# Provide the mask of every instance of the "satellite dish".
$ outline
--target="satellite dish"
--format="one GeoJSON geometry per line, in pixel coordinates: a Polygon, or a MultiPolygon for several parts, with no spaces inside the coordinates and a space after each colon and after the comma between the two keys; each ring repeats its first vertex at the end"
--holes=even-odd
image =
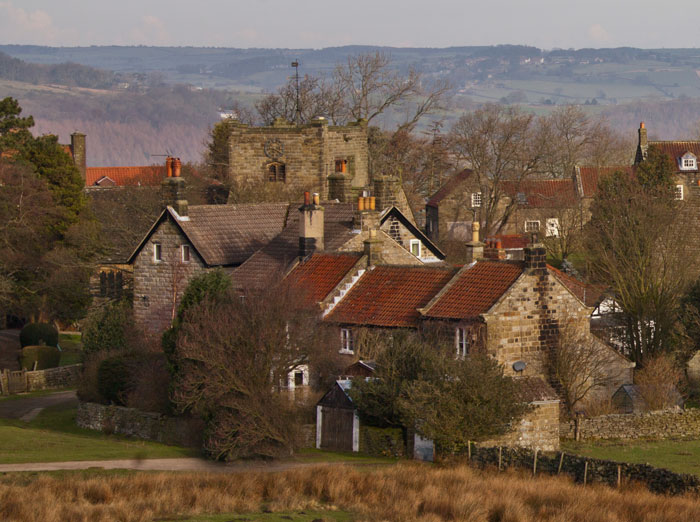
{"type": "Polygon", "coordinates": [[[513,370],[517,372],[521,372],[525,370],[527,364],[525,361],[519,360],[521,361],[516,361],[513,365],[513,370]]]}

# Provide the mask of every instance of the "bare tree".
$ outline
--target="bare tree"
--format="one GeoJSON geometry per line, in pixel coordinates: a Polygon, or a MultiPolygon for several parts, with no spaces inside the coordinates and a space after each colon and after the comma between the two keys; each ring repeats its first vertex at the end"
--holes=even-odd
{"type": "Polygon", "coordinates": [[[173,400],[183,410],[190,410],[199,415],[207,422],[206,450],[217,459],[229,459],[252,455],[273,456],[289,453],[295,447],[295,429],[297,424],[293,406],[280,392],[291,372],[305,365],[313,366],[328,356],[326,330],[317,325],[317,310],[310,310],[301,305],[304,301],[295,290],[283,283],[273,284],[264,292],[239,295],[232,290],[214,301],[206,300],[186,313],[177,339],[174,360],[177,367],[173,387],[173,400]]]}
{"type": "Polygon", "coordinates": [[[644,401],[649,410],[657,410],[677,406],[683,401],[680,391],[681,385],[684,379],[684,374],[672,358],[667,355],[660,355],[646,360],[643,367],[635,376],[635,382],[644,401]]]}
{"type": "Polygon", "coordinates": [[[534,137],[534,119],[532,115],[526,114],[515,108],[489,104],[474,112],[462,116],[451,129],[450,138],[453,151],[458,159],[468,164],[477,178],[482,196],[481,204],[476,217],[481,223],[483,236],[497,234],[502,231],[518,207],[518,200],[509,196],[505,188],[508,183],[511,187],[510,192],[517,192],[520,185],[538,172],[541,152],[534,137]]]}
{"type": "Polygon", "coordinates": [[[579,405],[583,403],[593,395],[597,389],[609,387],[619,380],[622,374],[623,370],[619,363],[620,355],[600,340],[588,332],[584,325],[578,325],[564,318],[561,322],[558,344],[549,354],[549,369],[554,381],[558,384],[569,414],[573,416],[577,410],[579,405]]]}

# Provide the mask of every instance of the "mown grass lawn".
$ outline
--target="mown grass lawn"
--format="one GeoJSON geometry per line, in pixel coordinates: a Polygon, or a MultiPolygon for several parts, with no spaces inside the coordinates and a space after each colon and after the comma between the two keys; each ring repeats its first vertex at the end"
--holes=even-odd
{"type": "Polygon", "coordinates": [[[653,466],[664,468],[677,472],[700,475],[700,440],[678,441],[667,440],[663,441],[602,441],[577,443],[568,441],[562,443],[562,450],[568,453],[615,461],[637,463],[647,463],[653,466]]]}
{"type": "Polygon", "coordinates": [[[4,419],[0,420],[0,463],[51,462],[67,461],[163,458],[188,457],[199,456],[195,450],[100,433],[95,431],[78,428],[75,424],[76,407],[66,408],[63,404],[45,409],[38,417],[29,423],[4,419]]]}
{"type": "Polygon", "coordinates": [[[64,366],[81,363],[83,359],[82,342],[81,333],[61,333],[59,336],[59,344],[61,348],[61,353],[60,366],[64,366]]]}

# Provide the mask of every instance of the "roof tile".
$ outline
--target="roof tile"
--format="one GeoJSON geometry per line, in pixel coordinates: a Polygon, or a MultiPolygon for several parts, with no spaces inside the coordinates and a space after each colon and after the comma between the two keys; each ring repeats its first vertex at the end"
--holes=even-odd
{"type": "Polygon", "coordinates": [[[313,255],[308,259],[294,268],[286,278],[291,287],[301,292],[305,300],[311,305],[322,301],[335,288],[358,261],[362,255],[358,254],[338,254],[321,253],[313,255]]]}
{"type": "Polygon", "coordinates": [[[88,167],[86,170],[86,186],[95,186],[100,184],[98,182],[104,178],[108,178],[112,180],[116,186],[158,186],[166,176],[166,169],[164,165],[155,165],[153,166],[98,167],[88,167]]]}

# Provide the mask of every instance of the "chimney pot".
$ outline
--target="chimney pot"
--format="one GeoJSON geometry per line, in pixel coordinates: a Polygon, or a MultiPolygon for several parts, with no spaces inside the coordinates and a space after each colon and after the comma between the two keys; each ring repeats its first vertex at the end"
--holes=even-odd
{"type": "Polygon", "coordinates": [[[167,177],[172,177],[173,173],[172,167],[173,165],[173,158],[169,156],[166,159],[166,171],[167,177]]]}
{"type": "Polygon", "coordinates": [[[645,124],[646,123],[642,122],[640,124],[640,129],[644,129],[645,128],[645,124]]]}
{"type": "Polygon", "coordinates": [[[502,243],[501,239],[497,239],[496,242],[495,248],[500,249],[502,248],[502,243]]]}
{"type": "Polygon", "coordinates": [[[309,206],[311,204],[310,193],[309,191],[305,191],[304,194],[304,204],[305,206],[309,206]]]}
{"type": "Polygon", "coordinates": [[[361,211],[365,210],[364,199],[364,197],[360,196],[358,199],[358,210],[361,211]]]}
{"type": "Polygon", "coordinates": [[[179,158],[173,158],[172,162],[173,170],[173,177],[180,177],[181,171],[181,162],[179,158]]]}
{"type": "Polygon", "coordinates": [[[376,199],[373,195],[372,197],[369,197],[369,206],[370,210],[375,210],[376,208],[376,199]]]}
{"type": "Polygon", "coordinates": [[[320,198],[319,193],[314,193],[313,196],[313,204],[317,206],[320,205],[320,198]]]}

